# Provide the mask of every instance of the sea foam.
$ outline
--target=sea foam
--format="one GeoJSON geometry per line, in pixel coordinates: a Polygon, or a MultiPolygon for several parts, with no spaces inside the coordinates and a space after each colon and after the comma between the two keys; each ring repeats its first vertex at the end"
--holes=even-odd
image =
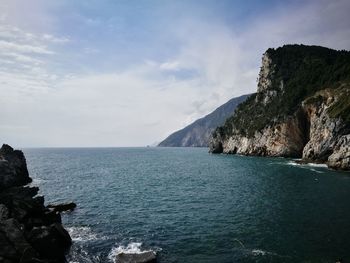
{"type": "Polygon", "coordinates": [[[92,232],[91,228],[87,227],[68,227],[67,229],[73,241],[77,241],[79,242],[86,241],[97,240],[98,238],[96,234],[92,232]]]}
{"type": "Polygon", "coordinates": [[[108,256],[108,259],[112,261],[114,261],[117,255],[122,253],[127,254],[140,254],[145,252],[149,252],[151,251],[156,252],[152,250],[141,250],[142,243],[140,242],[132,242],[125,246],[121,245],[112,248],[108,256]]]}

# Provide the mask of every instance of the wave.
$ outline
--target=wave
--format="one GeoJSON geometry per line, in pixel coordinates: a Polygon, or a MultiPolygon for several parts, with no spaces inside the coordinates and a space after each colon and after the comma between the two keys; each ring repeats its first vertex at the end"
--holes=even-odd
{"type": "Polygon", "coordinates": [[[307,163],[306,165],[315,167],[328,168],[327,164],[317,163],[307,163]]]}
{"type": "MultiPolygon", "coordinates": [[[[131,242],[126,246],[120,245],[116,247],[113,247],[108,255],[108,258],[109,260],[114,262],[115,259],[117,255],[121,253],[128,254],[141,254],[147,252],[156,252],[158,251],[150,250],[141,250],[142,243],[140,242],[131,242]]],[[[159,250],[161,250],[160,248],[159,250]]]]}
{"type": "Polygon", "coordinates": [[[40,186],[42,183],[43,182],[47,181],[46,180],[39,178],[32,178],[32,182],[29,184],[32,186],[40,186]]]}
{"type": "Polygon", "coordinates": [[[301,166],[301,164],[297,163],[294,161],[289,161],[285,164],[295,166],[301,166]]]}
{"type": "Polygon", "coordinates": [[[252,249],[250,252],[250,254],[254,257],[267,257],[265,256],[271,257],[283,259],[289,259],[292,257],[290,256],[284,255],[280,255],[276,253],[268,251],[267,251],[260,249],[252,249]]]}
{"type": "Polygon", "coordinates": [[[99,239],[97,235],[88,227],[68,227],[67,230],[71,237],[73,241],[78,241],[78,242],[95,240],[99,239]]]}
{"type": "Polygon", "coordinates": [[[67,256],[68,263],[100,263],[104,261],[98,255],[94,256],[92,255],[86,250],[79,246],[75,246],[73,245],[70,250],[70,252],[67,256]]]}
{"type": "Polygon", "coordinates": [[[308,169],[314,172],[319,173],[324,173],[323,171],[317,170],[313,168],[327,168],[329,167],[325,164],[315,163],[298,163],[294,161],[287,161],[289,162],[283,164],[287,165],[296,166],[301,168],[308,169]]]}
{"type": "Polygon", "coordinates": [[[252,249],[251,252],[252,255],[255,256],[272,256],[281,257],[285,257],[287,256],[282,256],[277,254],[277,253],[267,251],[260,249],[252,249]]]}
{"type": "Polygon", "coordinates": [[[252,255],[255,256],[264,256],[268,254],[272,254],[271,253],[260,249],[253,249],[251,252],[252,255]]]}

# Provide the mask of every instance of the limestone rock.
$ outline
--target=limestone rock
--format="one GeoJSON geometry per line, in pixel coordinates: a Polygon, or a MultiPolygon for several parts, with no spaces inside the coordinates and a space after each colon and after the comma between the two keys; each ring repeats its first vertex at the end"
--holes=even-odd
{"type": "Polygon", "coordinates": [[[329,156],[328,161],[328,166],[335,169],[350,170],[350,135],[346,135],[341,137],[339,141],[335,147],[333,153],[329,156]]]}
{"type": "Polygon", "coordinates": [[[210,153],[221,153],[266,156],[297,157],[309,162],[327,163],[329,167],[346,170],[350,169],[349,154],[350,120],[349,116],[350,108],[350,84],[348,80],[348,73],[337,71],[337,67],[347,67],[350,56],[350,52],[330,50],[322,47],[308,46],[289,45],[276,49],[270,49],[264,53],[258,83],[257,93],[243,103],[238,108],[233,116],[222,126],[216,129],[209,143],[210,153]],[[319,60],[325,62],[322,67],[316,70],[314,62],[319,60]],[[336,58],[338,57],[343,59],[342,65],[336,58]],[[339,80],[333,80],[336,74],[339,80]],[[318,76],[322,71],[325,76],[318,76]]]}

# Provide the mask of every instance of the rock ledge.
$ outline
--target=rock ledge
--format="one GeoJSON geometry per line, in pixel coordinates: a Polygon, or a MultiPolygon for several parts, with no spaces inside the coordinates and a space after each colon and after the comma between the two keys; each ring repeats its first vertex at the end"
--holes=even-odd
{"type": "Polygon", "coordinates": [[[67,231],[63,228],[59,209],[50,209],[44,205],[44,196],[38,196],[39,187],[25,186],[33,180],[29,176],[25,158],[23,152],[12,148],[8,145],[4,144],[0,150],[0,262],[7,263],[61,263],[66,262],[65,253],[69,250],[72,241],[67,231]]]}

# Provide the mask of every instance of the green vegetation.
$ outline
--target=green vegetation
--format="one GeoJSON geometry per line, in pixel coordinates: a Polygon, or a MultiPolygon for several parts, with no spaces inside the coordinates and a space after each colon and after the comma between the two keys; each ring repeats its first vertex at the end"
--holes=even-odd
{"type": "Polygon", "coordinates": [[[331,118],[340,118],[345,122],[347,126],[350,126],[350,86],[348,83],[343,89],[343,91],[336,102],[328,109],[328,112],[331,118]]]}
{"type": "MultiPolygon", "coordinates": [[[[271,79],[272,85],[269,90],[276,93],[266,105],[263,102],[264,94],[258,93],[253,95],[249,98],[237,108],[234,115],[228,119],[223,126],[217,128],[216,133],[223,137],[232,134],[234,127],[241,135],[252,136],[257,131],[261,130],[268,125],[280,121],[288,116],[293,115],[304,99],[311,96],[319,90],[327,88],[336,89],[343,83],[350,83],[350,52],[346,51],[339,51],[317,46],[291,45],[287,45],[276,49],[268,49],[267,52],[272,60],[274,67],[274,72],[271,79]],[[281,82],[283,82],[283,89],[281,89],[281,82]]],[[[347,95],[341,100],[330,111],[332,117],[341,116],[345,121],[350,123],[349,105],[349,97],[347,95]]],[[[316,100],[321,98],[313,98],[316,100]]]]}

